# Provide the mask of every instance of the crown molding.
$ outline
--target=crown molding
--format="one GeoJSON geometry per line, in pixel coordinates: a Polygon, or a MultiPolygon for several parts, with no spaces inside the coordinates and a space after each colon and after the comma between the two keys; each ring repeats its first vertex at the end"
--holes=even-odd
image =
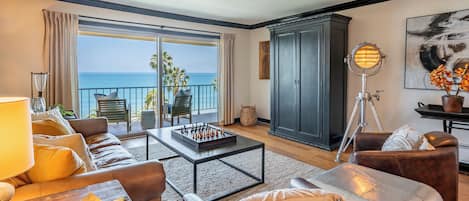
{"type": "Polygon", "coordinates": [[[143,8],[98,0],[59,0],[59,1],[78,4],[83,5],[114,10],[138,14],[157,17],[190,22],[197,23],[235,28],[244,29],[255,29],[278,23],[283,23],[291,20],[295,20],[301,18],[326,13],[337,12],[343,10],[364,6],[384,2],[389,0],[357,0],[345,3],[335,5],[302,13],[294,15],[279,18],[263,22],[250,25],[211,19],[190,16],[143,8]]]}

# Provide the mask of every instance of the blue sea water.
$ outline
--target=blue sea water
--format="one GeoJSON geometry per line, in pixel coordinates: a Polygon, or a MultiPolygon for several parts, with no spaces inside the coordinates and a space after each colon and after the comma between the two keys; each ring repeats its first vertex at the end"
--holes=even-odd
{"type": "MultiPolygon", "coordinates": [[[[137,73],[133,72],[129,73],[120,73],[112,72],[108,73],[100,72],[79,72],[79,83],[80,113],[81,117],[87,117],[93,114],[96,109],[96,101],[94,95],[98,93],[103,94],[108,94],[117,90],[119,98],[124,98],[130,106],[131,111],[133,116],[138,116],[139,112],[145,109],[145,98],[149,92],[156,88],[157,79],[156,77],[156,73],[137,73]]],[[[216,73],[188,73],[189,79],[189,83],[188,83],[192,96],[192,107],[193,111],[212,109],[216,109],[217,105],[217,90],[211,85],[216,77],[216,73]]],[[[165,99],[171,104],[174,98],[172,93],[167,89],[165,92],[165,99]]]]}
{"type": "MultiPolygon", "coordinates": [[[[146,72],[139,73],[135,72],[117,73],[112,72],[108,73],[98,72],[79,72],[79,88],[100,88],[123,87],[155,87],[157,82],[156,73],[144,73],[146,72]]],[[[189,77],[189,85],[195,85],[212,84],[212,82],[216,77],[216,73],[188,73],[189,77]]]]}

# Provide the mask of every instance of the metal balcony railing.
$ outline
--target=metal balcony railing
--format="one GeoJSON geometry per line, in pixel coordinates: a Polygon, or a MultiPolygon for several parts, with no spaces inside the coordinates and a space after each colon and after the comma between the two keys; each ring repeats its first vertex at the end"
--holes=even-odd
{"type": "MultiPolygon", "coordinates": [[[[156,87],[149,86],[147,87],[121,87],[99,88],[79,88],[80,110],[80,117],[84,118],[93,117],[96,115],[97,105],[95,94],[109,94],[112,92],[117,92],[119,98],[126,99],[130,110],[132,119],[139,119],[141,111],[146,110],[156,110],[157,105],[147,103],[152,101],[156,101],[156,87]]],[[[205,85],[189,85],[185,87],[185,89],[189,88],[192,96],[192,110],[194,114],[198,114],[211,111],[215,112],[218,104],[218,98],[216,86],[211,84],[207,84],[205,85]]],[[[166,104],[172,104],[174,100],[173,90],[174,86],[163,86],[164,98],[166,104]]]]}

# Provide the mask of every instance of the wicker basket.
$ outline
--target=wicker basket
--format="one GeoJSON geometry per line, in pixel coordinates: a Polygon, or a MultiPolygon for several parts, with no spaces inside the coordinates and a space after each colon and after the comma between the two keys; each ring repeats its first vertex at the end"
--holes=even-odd
{"type": "Polygon", "coordinates": [[[255,106],[242,106],[241,108],[240,117],[240,121],[241,125],[246,126],[251,126],[256,125],[257,121],[257,117],[256,110],[255,106]]]}

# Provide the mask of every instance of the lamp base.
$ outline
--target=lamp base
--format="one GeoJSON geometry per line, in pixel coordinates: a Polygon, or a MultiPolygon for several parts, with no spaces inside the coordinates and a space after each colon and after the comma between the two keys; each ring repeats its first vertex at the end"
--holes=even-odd
{"type": "Polygon", "coordinates": [[[4,182],[0,182],[0,201],[9,201],[13,197],[15,190],[15,189],[11,184],[4,182]]]}

